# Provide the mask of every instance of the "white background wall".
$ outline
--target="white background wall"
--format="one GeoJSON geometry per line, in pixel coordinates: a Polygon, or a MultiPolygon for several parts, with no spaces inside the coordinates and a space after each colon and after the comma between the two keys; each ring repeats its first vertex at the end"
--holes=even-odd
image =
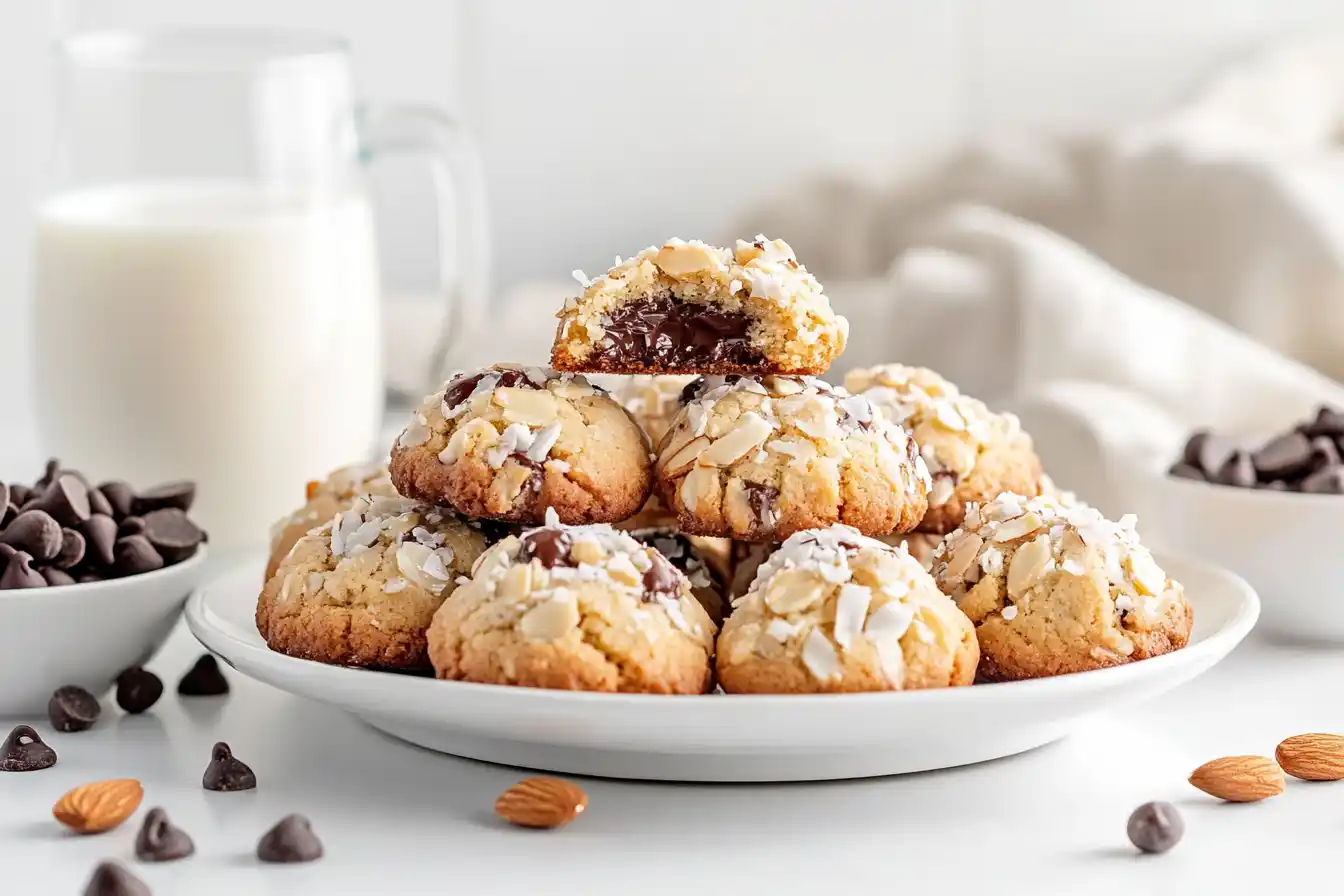
{"type": "MultiPolygon", "coordinates": [[[[1220,61],[1277,34],[1344,23],[1344,5],[1330,0],[848,0],[679,0],[675,3],[622,0],[456,0],[85,0],[27,0],[3,4],[0,28],[0,382],[13,383],[26,363],[27,241],[32,202],[38,196],[49,115],[45,93],[47,44],[61,29],[78,26],[196,23],[298,25],[342,31],[353,40],[360,79],[370,96],[443,104],[467,118],[479,136],[489,179],[498,285],[604,267],[610,258],[671,235],[721,236],[746,208],[819,170],[860,168],[895,178],[929,156],[996,129],[1075,131],[1150,114],[1185,91],[1220,61]]],[[[380,174],[386,276],[395,286],[420,287],[431,281],[433,249],[430,210],[414,172],[397,169],[380,174]]]]}

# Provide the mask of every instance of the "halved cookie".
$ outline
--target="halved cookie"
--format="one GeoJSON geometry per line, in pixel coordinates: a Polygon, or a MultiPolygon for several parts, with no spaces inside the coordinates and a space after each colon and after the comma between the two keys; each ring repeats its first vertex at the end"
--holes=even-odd
{"type": "Polygon", "coordinates": [[[847,321],[833,312],[820,284],[797,260],[787,243],[758,236],[754,242],[738,241],[735,250],[673,239],[660,247],[649,247],[592,282],[576,271],[585,290],[580,297],[568,299],[560,314],[551,363],[558,370],[600,373],[651,374],[701,373],[720,374],[822,374],[843,350],[848,332],[847,321]]]}

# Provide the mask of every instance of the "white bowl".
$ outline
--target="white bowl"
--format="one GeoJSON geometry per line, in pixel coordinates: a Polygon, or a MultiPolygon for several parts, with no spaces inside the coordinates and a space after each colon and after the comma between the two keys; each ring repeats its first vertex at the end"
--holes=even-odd
{"type": "Polygon", "coordinates": [[[1261,630],[1296,639],[1344,644],[1344,531],[1339,523],[1344,515],[1344,496],[1309,494],[1236,488],[1170,476],[1165,472],[1175,458],[1115,452],[1106,461],[1115,497],[1138,516],[1138,529],[1146,544],[1217,563],[1243,576],[1261,595],[1263,606],[1261,630]]]}
{"type": "Polygon", "coordinates": [[[144,663],[158,650],[177,621],[185,601],[198,584],[207,552],[202,545],[190,559],[149,573],[105,581],[44,588],[0,591],[0,716],[43,716],[53,691],[62,685],[78,685],[97,695],[106,692],[117,674],[129,666],[144,663]]]}
{"type": "Polygon", "coordinates": [[[1121,666],[1046,679],[935,690],[859,694],[669,696],[572,692],[446,681],[326,665],[269,651],[254,622],[260,562],[245,565],[200,589],[187,604],[186,621],[201,643],[243,674],[286,691],[340,707],[382,731],[433,750],[486,761],[571,774],[684,781],[774,781],[855,778],[944,768],[1008,756],[1062,738],[1090,714],[1160,694],[1197,676],[1223,658],[1253,627],[1259,610],[1256,595],[1243,580],[1211,565],[1158,555],[1167,570],[1184,582],[1196,616],[1190,645],[1173,653],[1121,666]]]}

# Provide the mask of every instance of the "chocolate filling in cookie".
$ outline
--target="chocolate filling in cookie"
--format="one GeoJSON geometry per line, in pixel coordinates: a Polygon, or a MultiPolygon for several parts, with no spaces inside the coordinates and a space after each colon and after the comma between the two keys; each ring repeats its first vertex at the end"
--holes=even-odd
{"type": "Polygon", "coordinates": [[[494,388],[519,388],[538,389],[543,387],[528,378],[524,371],[512,369],[488,369],[469,375],[460,375],[449,382],[444,395],[444,404],[450,408],[455,408],[470,397],[483,379],[489,376],[499,379],[494,388]]]}
{"type": "Polygon", "coordinates": [[[671,371],[723,364],[742,366],[760,366],[765,362],[762,353],[752,345],[748,334],[750,319],[744,313],[723,311],[711,305],[676,301],[668,294],[624,303],[612,312],[604,323],[605,336],[596,357],[610,365],[633,364],[642,367],[655,367],[671,371]]]}
{"type": "MultiPolygon", "coordinates": [[[[543,528],[534,530],[524,535],[521,540],[521,556],[525,561],[538,560],[545,569],[577,566],[571,553],[572,539],[569,533],[561,530],[543,528]]],[[[642,578],[644,589],[642,599],[648,603],[660,597],[676,599],[680,590],[680,577],[675,567],[661,554],[655,550],[650,557],[650,567],[644,573],[642,578]]]]}

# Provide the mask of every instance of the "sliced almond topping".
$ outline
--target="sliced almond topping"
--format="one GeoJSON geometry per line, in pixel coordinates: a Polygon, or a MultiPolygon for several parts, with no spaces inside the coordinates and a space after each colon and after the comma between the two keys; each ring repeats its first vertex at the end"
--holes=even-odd
{"type": "Polygon", "coordinates": [[[801,658],[805,667],[818,681],[826,682],[840,675],[843,668],[836,651],[830,640],[819,630],[813,629],[804,641],[801,658]]]}
{"type": "Polygon", "coordinates": [[[680,490],[680,496],[683,504],[688,512],[694,513],[701,499],[711,499],[719,490],[719,481],[717,469],[709,467],[694,467],[683,481],[680,490]]]}
{"type": "Polygon", "coordinates": [[[767,606],[775,613],[783,615],[808,609],[821,600],[828,587],[827,583],[816,578],[809,573],[801,571],[778,574],[764,600],[767,606]]]}
{"type": "Polygon", "coordinates": [[[1035,513],[1028,512],[1021,515],[1005,521],[996,528],[993,536],[995,541],[1004,542],[1016,539],[1031,533],[1045,525],[1035,513]]]}
{"type": "Polygon", "coordinates": [[[511,565],[499,582],[496,593],[502,599],[508,601],[517,601],[525,599],[531,591],[532,585],[532,564],[511,565]]]}
{"type": "Polygon", "coordinates": [[[834,625],[834,638],[843,650],[848,650],[853,640],[862,633],[872,595],[870,588],[850,583],[846,583],[841,586],[836,603],[834,625]]]}
{"type": "Polygon", "coordinates": [[[711,440],[701,435],[687,443],[663,464],[663,472],[665,476],[672,477],[678,476],[697,460],[711,445],[711,440]]]}
{"type": "Polygon", "coordinates": [[[1007,592],[1012,597],[1017,597],[1037,583],[1049,570],[1053,564],[1051,544],[1048,534],[1043,533],[1035,539],[1022,545],[1015,553],[1010,563],[1007,582],[1007,592]]]}
{"type": "Polygon", "coordinates": [[[558,412],[555,396],[548,391],[510,387],[496,389],[494,393],[494,402],[504,408],[503,417],[511,423],[521,423],[530,426],[546,426],[556,421],[558,412]]]}
{"type": "Polygon", "coordinates": [[[984,543],[980,536],[972,532],[965,532],[956,542],[951,555],[948,560],[947,573],[951,578],[964,578],[966,571],[970,568],[984,543]]]}
{"type": "Polygon", "coordinates": [[[740,419],[734,428],[707,448],[699,458],[699,463],[714,466],[728,466],[740,459],[759,446],[772,434],[774,428],[764,418],[754,412],[747,412],[740,419]]]}
{"type": "Polygon", "coordinates": [[[572,598],[551,598],[538,604],[526,612],[520,620],[519,626],[523,636],[532,641],[553,641],[559,639],[578,625],[580,616],[576,601],[572,598]]]}
{"type": "Polygon", "coordinates": [[[604,560],[606,555],[599,544],[595,541],[589,539],[575,540],[570,549],[570,556],[578,562],[596,565],[604,560]]]}
{"type": "Polygon", "coordinates": [[[714,272],[726,270],[726,266],[720,258],[707,246],[690,243],[670,243],[663,246],[656,254],[654,262],[664,273],[677,278],[700,272],[714,272]]]}

